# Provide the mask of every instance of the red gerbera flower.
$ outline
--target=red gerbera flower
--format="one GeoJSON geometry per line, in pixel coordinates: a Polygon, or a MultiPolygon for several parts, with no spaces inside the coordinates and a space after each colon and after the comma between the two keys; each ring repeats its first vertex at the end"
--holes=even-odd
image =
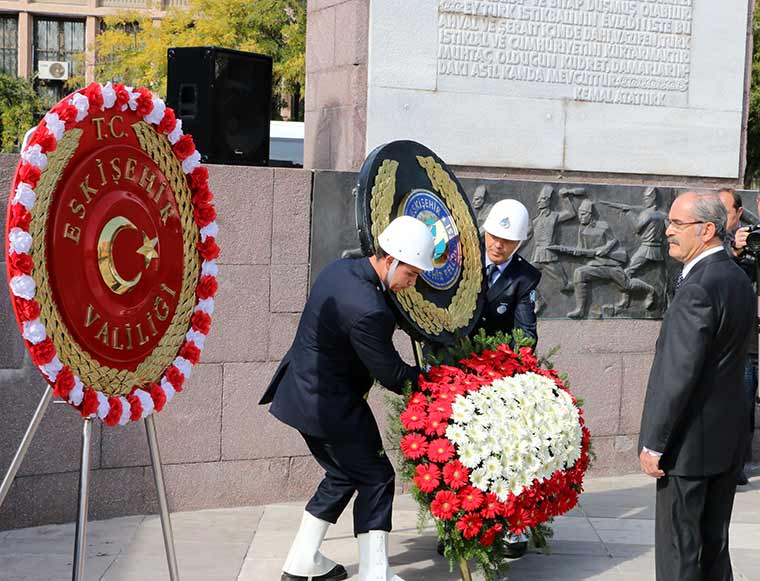
{"type": "Polygon", "coordinates": [[[417,466],[414,481],[420,490],[425,493],[430,493],[438,487],[440,483],[440,477],[441,473],[438,467],[434,464],[422,464],[417,466]]]}
{"type": "Polygon", "coordinates": [[[458,497],[461,502],[462,508],[468,511],[475,511],[482,505],[483,499],[483,492],[473,486],[468,486],[459,490],[458,497]]]}
{"type": "Polygon", "coordinates": [[[467,514],[461,518],[460,518],[456,524],[456,528],[461,531],[465,539],[469,539],[474,537],[479,533],[483,523],[482,518],[476,514],[467,514]]]}
{"type": "Polygon", "coordinates": [[[448,425],[447,417],[443,414],[433,411],[427,419],[427,422],[425,426],[425,433],[430,436],[445,436],[448,425]]]}
{"type": "Polygon", "coordinates": [[[468,482],[469,470],[460,463],[457,459],[445,465],[443,469],[443,474],[444,480],[448,486],[455,490],[464,487],[468,482]]]}
{"type": "Polygon", "coordinates": [[[400,416],[401,421],[405,429],[410,431],[415,430],[419,430],[425,428],[427,420],[427,414],[422,406],[414,405],[410,405],[400,416]]]}
{"type": "Polygon", "coordinates": [[[400,444],[402,452],[405,457],[413,460],[424,456],[428,448],[428,444],[424,436],[416,433],[411,433],[402,438],[400,444]]]}
{"type": "Polygon", "coordinates": [[[502,514],[502,505],[495,494],[491,493],[486,493],[481,514],[484,518],[492,519],[502,514]]]}
{"type": "Polygon", "coordinates": [[[482,546],[486,547],[491,545],[495,539],[496,536],[503,530],[503,526],[500,522],[494,525],[483,534],[479,540],[482,546]]]}
{"type": "Polygon", "coordinates": [[[528,347],[523,347],[519,349],[522,362],[528,369],[532,370],[538,367],[538,361],[533,352],[532,348],[528,347]]]}
{"type": "Polygon", "coordinates": [[[409,405],[421,405],[423,406],[427,404],[427,397],[423,393],[419,392],[415,392],[410,398],[409,405]]]}
{"type": "Polygon", "coordinates": [[[428,414],[432,414],[436,413],[442,415],[447,419],[451,416],[451,412],[452,400],[442,400],[438,399],[428,404],[428,414]]]}
{"type": "Polygon", "coordinates": [[[455,452],[455,448],[447,438],[439,438],[430,442],[428,450],[428,457],[435,462],[446,462],[454,456],[455,452]]]}
{"type": "Polygon", "coordinates": [[[460,503],[458,497],[453,492],[447,491],[439,491],[434,499],[431,503],[431,513],[437,518],[444,520],[448,520],[454,517],[460,507],[460,503]]]}
{"type": "Polygon", "coordinates": [[[530,516],[527,510],[523,508],[518,509],[509,520],[510,525],[509,527],[511,532],[516,535],[522,534],[528,527],[528,523],[530,516]]]}

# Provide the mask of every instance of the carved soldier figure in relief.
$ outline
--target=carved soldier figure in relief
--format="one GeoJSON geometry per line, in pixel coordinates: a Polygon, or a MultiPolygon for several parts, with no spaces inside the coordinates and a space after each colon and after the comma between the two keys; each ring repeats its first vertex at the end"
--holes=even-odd
{"type": "Polygon", "coordinates": [[[645,308],[651,308],[654,303],[654,287],[638,279],[631,279],[622,267],[627,262],[627,253],[606,222],[596,219],[594,202],[587,199],[581,203],[577,214],[581,225],[578,234],[578,242],[576,248],[559,245],[552,245],[547,248],[556,252],[589,258],[588,262],[574,271],[573,280],[577,308],[566,315],[571,318],[583,318],[587,315],[591,293],[591,284],[594,280],[609,281],[615,284],[623,294],[621,301],[613,308],[613,312],[626,307],[629,301],[628,293],[638,291],[646,293],[645,308]]]}
{"type": "Polygon", "coordinates": [[[484,232],[483,225],[490,211],[493,206],[493,202],[487,202],[488,196],[488,191],[486,186],[481,184],[474,191],[472,201],[472,207],[475,213],[480,235],[483,236],[484,232]]]}
{"type": "Polygon", "coordinates": [[[627,214],[633,219],[636,232],[641,240],[641,244],[634,253],[626,270],[627,275],[632,276],[649,262],[664,262],[664,257],[662,248],[666,226],[666,214],[657,209],[657,188],[648,186],[643,193],[644,206],[636,206],[608,201],[600,201],[600,203],[618,209],[627,214]]]}
{"type": "MultiPolygon", "coordinates": [[[[533,221],[528,236],[533,238],[534,246],[531,263],[545,274],[559,283],[561,292],[571,292],[572,288],[560,259],[556,252],[549,248],[556,243],[557,225],[577,217],[571,196],[585,196],[585,190],[581,188],[569,189],[560,189],[561,211],[554,211],[550,208],[554,189],[549,185],[543,185],[537,199],[537,214],[533,221]]],[[[536,302],[536,312],[540,312],[547,304],[539,290],[536,302]]]]}

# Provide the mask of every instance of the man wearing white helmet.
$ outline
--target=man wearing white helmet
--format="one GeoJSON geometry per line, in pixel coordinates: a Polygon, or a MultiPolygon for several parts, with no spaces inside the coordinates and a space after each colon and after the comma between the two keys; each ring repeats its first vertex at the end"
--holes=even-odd
{"type": "Polygon", "coordinates": [[[272,403],[270,413],[300,432],[313,456],[325,471],[325,477],[306,506],[301,525],[283,566],[282,581],[336,581],[348,578],[345,568],[324,556],[319,550],[328,527],[336,521],[354,495],[354,532],[358,539],[360,557],[358,581],[403,581],[390,570],[387,555],[394,490],[394,469],[385,454],[378,428],[365,396],[375,380],[399,394],[407,380],[416,383],[420,369],[405,364],[391,343],[396,320],[386,300],[385,292],[396,292],[415,285],[419,273],[433,269],[434,242],[429,227],[409,215],[394,219],[379,236],[377,254],[368,258],[341,259],[328,265],[316,279],[304,309],[293,344],[279,366],[260,403],[272,403]]]}
{"type": "MultiPolygon", "coordinates": [[[[483,225],[486,269],[485,276],[488,287],[485,305],[475,331],[483,327],[489,335],[497,331],[512,334],[515,329],[522,329],[526,335],[537,341],[537,326],[535,310],[536,288],[541,278],[541,272],[530,264],[517,253],[518,247],[527,239],[530,221],[528,210],[518,200],[506,199],[494,204],[483,225]]],[[[513,558],[521,557],[527,549],[527,536],[510,536],[504,549],[506,556],[513,558]]]]}
{"type": "Polygon", "coordinates": [[[475,329],[484,328],[489,335],[499,331],[511,333],[516,329],[522,329],[526,335],[537,341],[537,328],[535,310],[536,288],[541,278],[541,272],[530,264],[517,253],[518,247],[527,239],[530,222],[528,211],[521,202],[511,199],[505,199],[496,203],[491,210],[483,226],[486,257],[486,281],[488,286],[486,303],[480,320],[475,329]]]}

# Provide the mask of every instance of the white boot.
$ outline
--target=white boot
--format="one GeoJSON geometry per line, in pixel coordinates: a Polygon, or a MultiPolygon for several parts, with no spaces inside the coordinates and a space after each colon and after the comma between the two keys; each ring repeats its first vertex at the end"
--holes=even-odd
{"type": "Polygon", "coordinates": [[[329,572],[336,566],[335,562],[325,557],[319,550],[327,531],[331,523],[318,519],[305,510],[300,527],[291,547],[283,567],[283,571],[292,576],[310,577],[323,575],[329,572]]]}
{"type": "Polygon", "coordinates": [[[389,533],[385,531],[379,531],[378,530],[358,535],[359,549],[359,566],[358,581],[402,581],[404,580],[394,574],[390,568],[388,560],[388,549],[389,533]]]}

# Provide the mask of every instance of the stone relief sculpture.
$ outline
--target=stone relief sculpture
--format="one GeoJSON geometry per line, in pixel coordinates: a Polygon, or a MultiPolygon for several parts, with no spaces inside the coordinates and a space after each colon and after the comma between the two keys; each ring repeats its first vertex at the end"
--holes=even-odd
{"type": "Polygon", "coordinates": [[[602,200],[598,203],[620,210],[625,214],[633,214],[634,225],[636,232],[640,238],[641,243],[632,256],[629,264],[625,270],[630,277],[650,262],[660,262],[664,261],[663,244],[666,227],[666,214],[657,209],[657,188],[648,186],[643,193],[643,206],[628,205],[610,201],[602,200]]]}
{"type": "MultiPolygon", "coordinates": [[[[559,283],[561,292],[572,292],[573,288],[557,253],[549,248],[557,242],[558,224],[574,219],[576,215],[576,211],[572,201],[573,196],[585,196],[585,190],[581,188],[569,189],[564,188],[559,191],[561,211],[554,211],[551,207],[554,189],[551,185],[543,185],[536,201],[537,214],[532,223],[527,239],[533,239],[534,247],[530,262],[544,274],[559,283]]],[[[546,301],[539,290],[536,302],[536,312],[540,313],[546,305],[546,301]]]]}
{"type": "Polygon", "coordinates": [[[573,274],[573,281],[576,304],[576,308],[566,315],[570,318],[578,319],[587,317],[591,293],[591,285],[593,281],[610,281],[622,292],[622,297],[616,305],[604,305],[603,311],[614,316],[629,306],[631,293],[641,292],[646,295],[645,308],[650,309],[655,303],[655,288],[640,279],[631,278],[623,267],[627,261],[627,252],[614,235],[608,223],[597,218],[595,203],[586,198],[581,204],[578,213],[579,223],[577,245],[573,247],[562,245],[551,245],[546,248],[560,253],[587,258],[587,263],[576,268],[573,274]]]}
{"type": "Polygon", "coordinates": [[[472,207],[475,213],[480,235],[483,236],[483,225],[494,203],[493,201],[488,202],[489,195],[487,187],[482,184],[477,186],[473,194],[471,202],[472,207]]]}

